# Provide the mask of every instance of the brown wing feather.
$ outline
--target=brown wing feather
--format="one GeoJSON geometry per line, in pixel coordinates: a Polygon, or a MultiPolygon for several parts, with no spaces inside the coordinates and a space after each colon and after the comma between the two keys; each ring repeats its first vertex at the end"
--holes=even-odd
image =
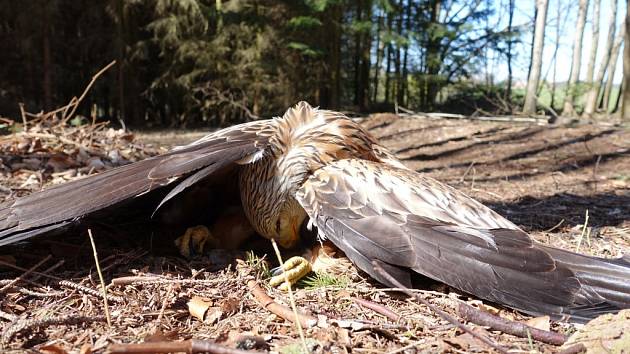
{"type": "Polygon", "coordinates": [[[256,121],[235,126],[212,133],[197,141],[165,154],[103,172],[99,174],[56,186],[0,205],[0,246],[21,240],[40,233],[62,226],[75,219],[125,200],[148,192],[179,180],[183,177],[195,172],[192,176],[184,180],[184,184],[174,189],[167,197],[169,199],[190,185],[224,167],[261,152],[266,147],[269,136],[272,132],[272,121],[256,121]]]}
{"type": "Polygon", "coordinates": [[[297,198],[319,229],[320,236],[330,240],[343,251],[357,266],[383,283],[390,285],[373,270],[371,260],[379,260],[387,264],[401,282],[409,284],[409,270],[417,272],[482,298],[500,303],[532,314],[571,315],[575,321],[583,321],[599,313],[630,306],[630,264],[623,260],[605,260],[547,248],[534,243],[525,232],[488,208],[450,187],[412,171],[363,160],[341,160],[316,171],[299,192],[297,198]]]}

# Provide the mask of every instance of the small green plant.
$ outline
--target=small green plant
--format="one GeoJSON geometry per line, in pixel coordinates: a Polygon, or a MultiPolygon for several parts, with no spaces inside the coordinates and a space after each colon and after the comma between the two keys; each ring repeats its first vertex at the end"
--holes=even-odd
{"type": "Polygon", "coordinates": [[[251,251],[247,251],[246,256],[245,263],[254,270],[258,274],[263,278],[270,278],[272,275],[267,263],[264,257],[260,257],[251,251]]]}
{"type": "Polygon", "coordinates": [[[300,286],[307,289],[315,289],[325,287],[332,287],[343,288],[347,287],[350,283],[350,279],[345,276],[336,276],[326,273],[314,273],[306,277],[299,281],[298,284],[300,286]]]}

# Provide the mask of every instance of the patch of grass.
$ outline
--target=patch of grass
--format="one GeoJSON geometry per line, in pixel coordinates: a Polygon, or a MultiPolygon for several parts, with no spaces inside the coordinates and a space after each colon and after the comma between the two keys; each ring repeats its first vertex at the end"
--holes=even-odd
{"type": "Polygon", "coordinates": [[[246,256],[245,263],[250,267],[255,270],[255,272],[263,278],[270,278],[272,275],[268,265],[264,257],[260,257],[251,251],[247,251],[246,256]]]}
{"type": "Polygon", "coordinates": [[[312,275],[307,276],[298,282],[298,286],[302,287],[306,289],[316,289],[326,287],[345,288],[351,283],[349,278],[345,276],[336,276],[326,273],[312,273],[312,275]]]}

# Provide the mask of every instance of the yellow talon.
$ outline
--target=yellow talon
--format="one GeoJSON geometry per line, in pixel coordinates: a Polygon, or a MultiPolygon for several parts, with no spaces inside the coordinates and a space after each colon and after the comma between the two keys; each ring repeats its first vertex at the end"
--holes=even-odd
{"type": "Polygon", "coordinates": [[[269,283],[272,287],[276,287],[281,290],[288,290],[288,287],[293,285],[312,270],[310,262],[304,258],[299,256],[288,258],[280,268],[281,272],[270,279],[269,283]],[[284,280],[288,279],[289,284],[284,280]],[[286,279],[284,278],[286,273],[286,279]]]}
{"type": "Polygon", "coordinates": [[[213,239],[212,235],[206,226],[200,225],[199,226],[191,227],[187,229],[185,233],[174,241],[175,245],[178,247],[180,254],[187,258],[190,258],[191,254],[199,254],[203,253],[204,246],[208,240],[213,239]]]}

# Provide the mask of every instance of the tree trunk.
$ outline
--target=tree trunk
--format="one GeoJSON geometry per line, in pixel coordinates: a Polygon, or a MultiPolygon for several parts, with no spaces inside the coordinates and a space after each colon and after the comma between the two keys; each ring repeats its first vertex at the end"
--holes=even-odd
{"type": "Polygon", "coordinates": [[[621,119],[625,121],[630,121],[630,89],[628,89],[630,86],[630,0],[627,0],[627,10],[625,24],[624,48],[623,55],[623,86],[621,94],[623,94],[622,98],[621,107],[621,119]]]}
{"type": "MultiPolygon", "coordinates": [[[[611,6],[609,20],[609,25],[607,41],[600,66],[592,84],[586,96],[585,108],[583,114],[587,117],[591,117],[595,111],[601,86],[605,75],[608,63],[615,40],[616,22],[616,7],[617,0],[611,1],[611,6]]],[[[623,23],[618,35],[618,36],[622,36],[625,31],[623,23]]],[[[619,41],[624,37],[620,37],[619,41]]]]}
{"type": "MultiPolygon", "coordinates": [[[[399,103],[405,106],[407,105],[408,97],[408,62],[409,42],[407,42],[405,46],[404,51],[402,67],[402,78],[401,93],[399,103]]],[[[411,6],[409,3],[406,7],[406,16],[405,33],[408,41],[409,39],[409,34],[411,30],[411,6]]]]}
{"type": "Polygon", "coordinates": [[[51,57],[50,34],[50,22],[46,18],[42,23],[43,29],[43,43],[42,41],[43,46],[42,50],[43,56],[43,61],[42,65],[43,75],[42,85],[44,100],[44,110],[49,111],[52,107],[52,68],[51,57]]]}
{"type": "Polygon", "coordinates": [[[546,17],[548,5],[548,0],[537,0],[536,6],[537,10],[534,39],[531,62],[531,70],[527,85],[525,101],[523,109],[523,113],[528,114],[534,114],[536,111],[536,104],[537,100],[536,96],[536,92],[540,76],[544,43],[544,36],[546,21],[546,17]]]}
{"type": "MultiPolygon", "coordinates": [[[[508,75],[506,89],[505,100],[509,103],[507,104],[511,103],[511,93],[513,76],[512,59],[512,49],[513,39],[514,38],[510,37],[508,44],[506,56],[507,56],[508,75]]],[[[508,0],[509,7],[508,12],[508,31],[511,35],[513,23],[514,11],[514,4],[515,0],[508,0]]]]}
{"type": "Polygon", "coordinates": [[[587,67],[586,81],[588,84],[592,84],[593,80],[596,57],[598,48],[599,34],[600,5],[601,0],[594,0],[593,5],[592,33],[591,47],[590,52],[589,59],[587,67]]]}
{"type": "Polygon", "coordinates": [[[392,46],[390,42],[387,46],[387,58],[385,74],[386,78],[385,79],[385,96],[384,100],[385,104],[390,102],[389,97],[390,99],[390,83],[391,79],[390,78],[391,62],[392,46]]]}
{"type": "MultiPolygon", "coordinates": [[[[366,33],[362,33],[361,59],[361,63],[359,77],[359,89],[358,93],[359,109],[361,111],[366,111],[369,105],[369,78],[371,59],[371,47],[372,33],[370,29],[366,33]]],[[[364,16],[363,21],[372,21],[372,0],[364,0],[364,10],[363,12],[364,16]]]]}
{"type": "MultiPolygon", "coordinates": [[[[118,102],[119,106],[118,117],[119,122],[124,126],[126,125],[125,121],[126,117],[125,104],[125,86],[124,63],[124,22],[124,0],[116,0],[116,41],[117,63],[118,102]]],[[[126,123],[134,124],[135,122],[131,121],[126,123]]]]}
{"type": "MultiPolygon", "coordinates": [[[[361,91],[360,82],[361,63],[362,51],[362,34],[357,30],[354,37],[355,46],[354,61],[354,85],[355,89],[354,96],[354,104],[360,107],[360,89],[361,91]]],[[[362,2],[357,0],[356,5],[356,21],[362,21],[362,2]]]]}
{"type": "MultiPolygon", "coordinates": [[[[395,102],[397,105],[400,104],[401,98],[401,93],[402,81],[401,77],[402,71],[402,57],[401,59],[402,46],[398,40],[397,42],[395,56],[395,89],[395,102]]],[[[403,32],[404,11],[403,0],[400,0],[397,7],[398,14],[396,31],[399,37],[403,37],[403,32]]]]}
{"type": "Polygon", "coordinates": [[[551,87],[551,96],[550,107],[554,110],[556,94],[557,83],[556,85],[557,75],[557,54],[559,49],[560,43],[561,22],[562,12],[562,8],[560,0],[557,5],[556,22],[557,22],[556,31],[555,41],[554,45],[553,64],[552,80],[551,87]]]}
{"type": "MultiPolygon", "coordinates": [[[[442,64],[440,41],[443,37],[431,35],[428,41],[426,49],[426,71],[428,80],[425,99],[427,108],[429,109],[433,109],[436,98],[440,88],[439,77],[440,71],[442,64]]],[[[431,4],[430,25],[438,23],[441,10],[441,1],[437,0],[431,4]]]]}
{"type": "MultiPolygon", "coordinates": [[[[618,61],[619,54],[624,37],[623,35],[618,35],[613,46],[607,68],[607,78],[602,99],[601,108],[605,113],[609,113],[610,101],[610,97],[612,90],[617,61],[618,61]]],[[[625,32],[622,25],[621,31],[625,32]]]]}
{"type": "Polygon", "coordinates": [[[567,84],[563,109],[562,114],[564,116],[574,116],[576,113],[574,107],[574,102],[576,90],[576,86],[579,79],[579,74],[581,66],[582,48],[582,44],[585,24],[588,6],[588,0],[579,0],[578,15],[573,47],[573,54],[569,80],[567,84]]]}
{"type": "Polygon", "coordinates": [[[373,91],[372,102],[377,102],[378,96],[379,77],[381,62],[384,52],[384,41],[381,40],[381,33],[383,25],[384,18],[383,13],[385,11],[382,11],[378,18],[376,37],[376,60],[374,72],[373,83],[373,91]]]}

